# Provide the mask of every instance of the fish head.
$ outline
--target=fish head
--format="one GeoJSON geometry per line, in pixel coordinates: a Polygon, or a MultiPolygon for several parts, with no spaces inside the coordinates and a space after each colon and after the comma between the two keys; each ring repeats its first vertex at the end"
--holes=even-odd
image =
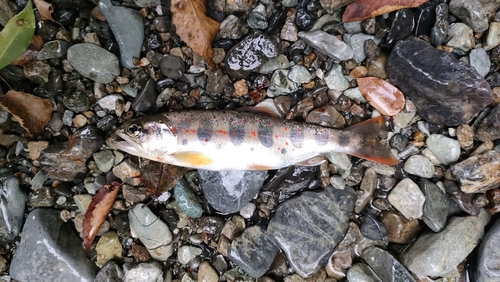
{"type": "Polygon", "coordinates": [[[110,148],[120,150],[129,154],[158,161],[164,161],[160,158],[167,155],[177,143],[177,138],[175,132],[172,131],[167,118],[159,115],[153,115],[136,118],[127,121],[120,126],[107,138],[106,143],[110,148]]]}

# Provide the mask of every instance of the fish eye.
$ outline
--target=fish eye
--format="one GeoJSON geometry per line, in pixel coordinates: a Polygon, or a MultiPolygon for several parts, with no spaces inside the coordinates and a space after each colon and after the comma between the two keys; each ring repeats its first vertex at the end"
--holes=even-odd
{"type": "Polygon", "coordinates": [[[128,127],[128,131],[133,137],[137,137],[140,136],[141,132],[142,129],[140,125],[133,124],[128,127]]]}

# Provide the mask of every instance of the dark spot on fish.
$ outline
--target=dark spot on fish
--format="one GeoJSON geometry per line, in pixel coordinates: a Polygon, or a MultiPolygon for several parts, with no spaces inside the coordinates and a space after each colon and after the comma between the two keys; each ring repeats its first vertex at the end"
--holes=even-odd
{"type": "Polygon", "coordinates": [[[204,144],[208,143],[210,141],[212,134],[211,135],[212,129],[210,124],[204,124],[203,126],[199,128],[197,132],[198,140],[204,144]]]}
{"type": "Polygon", "coordinates": [[[187,145],[188,144],[188,140],[187,139],[183,139],[182,141],[182,145],[187,145]]]}
{"type": "Polygon", "coordinates": [[[304,133],[300,128],[296,127],[294,127],[290,135],[290,140],[293,146],[297,148],[301,148],[303,146],[304,138],[304,133]]]}
{"type": "Polygon", "coordinates": [[[282,150],[281,148],[281,152],[284,156],[287,152],[287,151],[284,147],[282,150]]]}
{"type": "Polygon", "coordinates": [[[272,127],[263,125],[259,125],[258,132],[257,132],[260,142],[261,140],[262,145],[268,148],[272,147],[274,142],[273,139],[273,132],[272,127]]]}
{"type": "Polygon", "coordinates": [[[340,147],[345,147],[349,146],[351,142],[351,138],[348,134],[342,133],[340,133],[338,137],[338,143],[340,147]]]}
{"type": "Polygon", "coordinates": [[[222,145],[221,144],[217,144],[216,146],[216,150],[217,148],[218,150],[222,149],[222,145]]]}
{"type": "Polygon", "coordinates": [[[245,132],[244,125],[240,124],[234,125],[236,124],[231,123],[229,127],[229,136],[232,143],[236,146],[238,146],[242,144],[244,140],[245,134],[245,132]]]}
{"type": "Polygon", "coordinates": [[[317,144],[317,145],[321,146],[326,144],[328,142],[329,138],[329,132],[325,130],[320,130],[322,131],[317,131],[315,134],[315,140],[317,144]]]}

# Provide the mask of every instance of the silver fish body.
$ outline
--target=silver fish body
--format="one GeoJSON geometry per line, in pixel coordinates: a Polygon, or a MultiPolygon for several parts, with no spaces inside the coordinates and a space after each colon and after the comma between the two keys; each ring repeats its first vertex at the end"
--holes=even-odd
{"type": "Polygon", "coordinates": [[[330,152],[342,152],[382,163],[393,165],[398,162],[387,149],[376,140],[380,130],[385,130],[385,120],[381,116],[342,130],[244,112],[234,111],[184,111],[182,112],[159,113],[130,120],[121,125],[107,140],[107,144],[112,148],[121,150],[133,155],[179,166],[212,170],[255,170],[276,169],[292,165],[316,165],[325,160],[324,156],[330,152]]]}

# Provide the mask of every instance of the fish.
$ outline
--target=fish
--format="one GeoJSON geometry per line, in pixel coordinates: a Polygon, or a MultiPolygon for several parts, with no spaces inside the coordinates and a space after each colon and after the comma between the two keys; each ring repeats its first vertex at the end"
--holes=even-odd
{"type": "Polygon", "coordinates": [[[332,152],[340,152],[386,165],[396,165],[398,161],[386,146],[380,143],[377,138],[381,131],[387,130],[386,121],[383,116],[373,118],[344,129],[338,129],[243,111],[224,110],[218,111],[189,110],[174,112],[158,113],[131,119],[125,122],[112,132],[106,141],[109,148],[123,151],[129,154],[156,161],[184,167],[217,171],[224,170],[273,170],[293,165],[314,166],[326,161],[326,156],[332,152]]]}

